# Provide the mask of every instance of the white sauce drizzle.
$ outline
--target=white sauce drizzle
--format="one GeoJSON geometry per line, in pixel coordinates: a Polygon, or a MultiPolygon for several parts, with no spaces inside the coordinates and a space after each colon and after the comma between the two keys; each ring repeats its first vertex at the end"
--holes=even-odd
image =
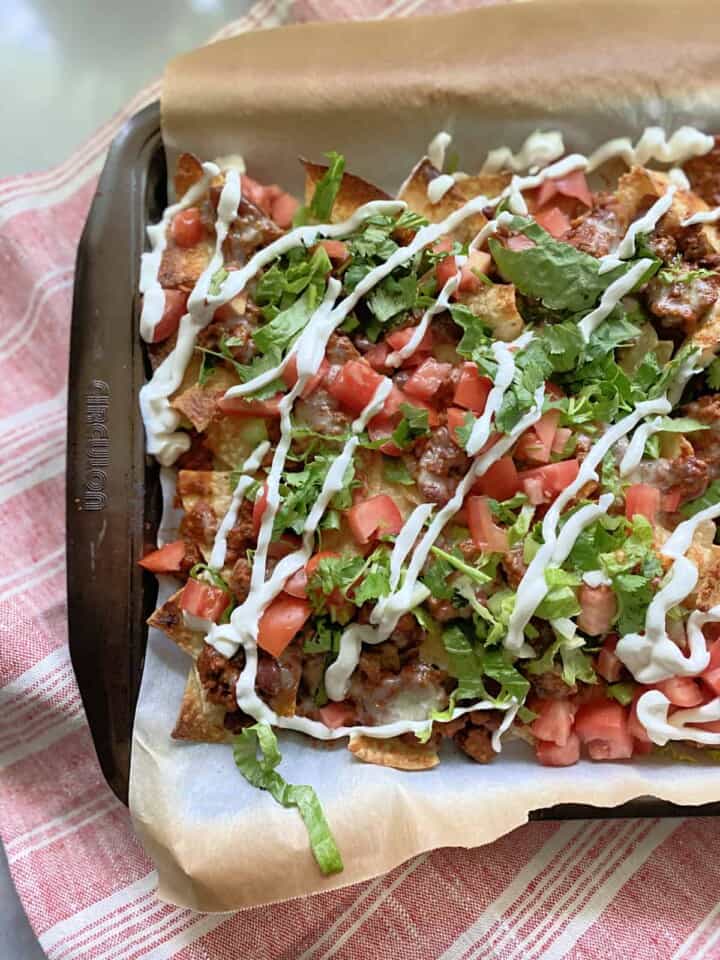
{"type": "Polygon", "coordinates": [[[596,588],[602,586],[611,586],[612,582],[602,570],[585,571],[582,578],[584,583],[591,588],[596,588]]]}
{"type": "Polygon", "coordinates": [[[662,127],[647,127],[634,148],[630,139],[625,137],[611,139],[594,151],[588,159],[588,170],[593,171],[612,158],[621,158],[628,167],[636,164],[645,165],[651,160],[672,164],[681,164],[693,157],[708,153],[714,146],[714,138],[690,126],[679,127],[668,140],[665,131],[662,127]]]}
{"type": "Polygon", "coordinates": [[[639,234],[651,233],[655,228],[658,222],[671,207],[676,190],[675,186],[671,185],[661,197],[650,207],[646,213],[631,224],[619,244],[615,253],[604,256],[600,259],[599,273],[603,274],[612,270],[621,265],[623,261],[632,258],[636,251],[636,239],[639,234]]]}
{"type": "Polygon", "coordinates": [[[558,131],[534,131],[526,139],[520,149],[516,154],[507,146],[500,147],[490,151],[482,168],[482,173],[498,172],[505,169],[509,169],[516,173],[535,166],[545,166],[563,155],[565,150],[562,134],[558,131]]]}
{"type": "Polygon", "coordinates": [[[513,698],[510,706],[505,709],[505,714],[498,728],[492,733],[491,740],[491,745],[495,753],[500,753],[502,749],[502,735],[511,727],[519,708],[519,703],[513,698]]]}
{"type": "Polygon", "coordinates": [[[455,182],[453,176],[446,174],[442,174],[429,182],[427,189],[427,196],[430,203],[434,205],[440,202],[447,192],[454,186],[455,182]]]}
{"type": "Polygon", "coordinates": [[[710,210],[697,212],[681,222],[681,227],[686,227],[698,224],[708,224],[717,223],[720,218],[720,207],[717,207],[710,210]]]}
{"type": "Polygon", "coordinates": [[[446,151],[452,140],[452,136],[445,131],[439,131],[430,142],[427,148],[427,156],[431,163],[437,170],[442,171],[445,163],[446,151]]]}
{"type": "Polygon", "coordinates": [[[447,280],[434,303],[426,310],[408,342],[398,350],[390,353],[386,359],[386,365],[393,367],[398,367],[415,353],[423,339],[433,317],[448,308],[450,303],[450,298],[455,291],[459,282],[460,261],[465,262],[466,257],[456,257],[458,272],[447,280]]]}
{"type": "Polygon", "coordinates": [[[257,472],[270,447],[269,441],[262,441],[245,461],[241,468],[242,474],[239,479],[233,493],[230,505],[216,533],[209,561],[209,566],[220,571],[224,565],[227,546],[227,535],[236,523],[238,511],[247,491],[255,481],[249,474],[257,472]]]}
{"type": "Polygon", "coordinates": [[[637,427],[620,463],[619,470],[620,476],[624,478],[633,472],[639,465],[643,457],[646,443],[651,436],[663,430],[663,417],[657,417],[637,427]]]}
{"type": "Polygon", "coordinates": [[[652,260],[643,258],[638,261],[624,274],[608,286],[602,294],[599,305],[579,322],[579,328],[586,342],[589,342],[593,332],[608,316],[621,300],[625,296],[631,292],[652,265],[652,260]]]}
{"type": "Polygon", "coordinates": [[[674,167],[667,171],[668,180],[678,189],[686,191],[691,190],[691,185],[687,176],[681,168],[677,167],[674,167]]]}
{"type": "Polygon", "coordinates": [[[466,447],[466,452],[473,458],[487,442],[489,438],[492,420],[501,407],[505,393],[512,383],[516,367],[514,353],[528,345],[533,338],[531,332],[526,332],[510,344],[499,341],[492,342],[492,350],[498,365],[493,386],[487,398],[483,414],[474,422],[466,447]]]}
{"type": "Polygon", "coordinates": [[[139,287],[139,292],[144,295],[140,321],[140,335],[147,342],[152,342],[156,328],[163,315],[165,303],[164,291],[159,282],[159,272],[163,254],[167,246],[167,233],[176,214],[193,205],[203,197],[211,180],[219,173],[218,166],[207,162],[203,166],[203,176],[184,195],[178,202],[166,208],[159,223],[146,227],[152,250],[142,253],[139,287]]]}
{"type": "MultiPolygon", "coordinates": [[[[183,452],[189,448],[190,439],[187,433],[177,431],[181,415],[170,406],[169,398],[179,388],[193,353],[197,335],[211,319],[215,308],[209,301],[208,292],[212,277],[223,264],[222,246],[232,222],[236,216],[241,197],[240,176],[236,170],[228,170],[218,204],[218,213],[215,226],[216,236],[215,251],[209,263],[199,278],[188,299],[188,312],[181,318],[175,347],[156,370],[150,380],[141,388],[139,398],[146,434],[147,451],[163,465],[168,466],[183,452]]],[[[213,164],[204,164],[204,170],[215,175],[219,169],[213,164]]]]}
{"type": "Polygon", "coordinates": [[[671,408],[665,397],[640,403],[633,412],[608,429],[585,457],[575,480],[554,501],[544,517],[542,530],[544,542],[531,562],[517,589],[514,608],[510,618],[504,644],[507,649],[519,651],[524,645],[524,630],[538,606],[548,592],[543,571],[551,564],[558,565],[565,560],[582,529],[608,510],[614,499],[611,493],[599,498],[598,504],[590,504],[577,511],[568,520],[559,534],[556,529],[563,510],[587,483],[598,479],[597,468],[614,445],[648,415],[668,413],[671,408]]]}
{"type": "Polygon", "coordinates": [[[676,676],[693,676],[701,672],[709,664],[709,656],[701,630],[688,630],[689,653],[687,657],[668,635],[666,627],[667,612],[687,598],[696,586],[699,575],[696,565],[685,556],[699,523],[720,517],[720,504],[706,508],[679,525],[661,548],[661,554],[674,560],[665,585],[653,598],[647,610],[644,634],[634,633],[623,636],[618,642],[616,654],[640,683],[653,683],[676,676]]]}

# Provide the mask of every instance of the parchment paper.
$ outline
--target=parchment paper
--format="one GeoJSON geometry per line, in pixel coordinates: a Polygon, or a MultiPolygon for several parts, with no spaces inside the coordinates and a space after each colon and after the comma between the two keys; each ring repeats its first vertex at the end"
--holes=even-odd
{"type": "MultiPolygon", "coordinates": [[[[489,148],[506,143],[516,148],[533,128],[561,127],[568,149],[586,152],[610,136],[638,135],[646,124],[660,124],[670,131],[687,121],[711,131],[720,130],[720,11],[702,0],[674,4],[643,0],[616,2],[539,2],[488,8],[447,17],[363,23],[313,24],[245,35],[179,57],[167,67],[163,95],[163,132],[170,153],[188,149],[204,159],[242,152],[252,176],[299,190],[298,153],[315,159],[332,148],[347,154],[349,169],[394,191],[439,128],[454,133],[462,169],[476,170],[489,148]]],[[[159,869],[161,898],[206,911],[224,911],[302,895],[363,880],[387,870],[421,851],[448,845],[475,846],[494,839],[526,821],[529,811],[566,801],[611,806],[644,794],[691,805],[720,799],[720,768],[705,764],[668,766],[658,761],[593,764],[587,761],[566,769],[541,768],[523,743],[510,743],[490,766],[478,766],[448,747],[435,770],[411,774],[359,763],[340,744],[331,749],[292,734],[281,735],[282,773],[291,782],[315,785],[344,856],[345,872],[323,879],[312,859],[304,827],[296,811],[280,809],[268,795],[248,787],[235,769],[229,747],[181,743],[170,740],[188,669],[188,659],[161,634],[151,630],[134,732],[130,800],[137,833],[159,869]]]]}

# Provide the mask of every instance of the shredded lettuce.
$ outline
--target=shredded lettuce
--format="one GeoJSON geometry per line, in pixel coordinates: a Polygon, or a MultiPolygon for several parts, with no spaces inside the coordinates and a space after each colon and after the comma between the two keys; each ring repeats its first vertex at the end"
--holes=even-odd
{"type": "Polygon", "coordinates": [[[309,836],[312,853],[322,873],[328,875],[339,873],[344,869],[342,858],[314,788],[308,785],[289,785],[276,769],[282,759],[278,748],[277,739],[271,727],[264,723],[259,723],[245,729],[233,739],[233,757],[238,770],[252,786],[268,791],[276,802],[287,808],[297,808],[304,822],[309,836]]]}

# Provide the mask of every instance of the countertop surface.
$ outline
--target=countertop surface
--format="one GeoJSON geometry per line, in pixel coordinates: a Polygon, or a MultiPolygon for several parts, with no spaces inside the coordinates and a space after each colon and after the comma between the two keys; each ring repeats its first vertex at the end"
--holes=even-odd
{"type": "MultiPolygon", "coordinates": [[[[0,177],[45,170],[61,162],[144,86],[160,76],[165,62],[174,55],[197,46],[231,20],[244,15],[252,4],[247,0],[129,0],[120,4],[104,0],[1,0],[0,5],[0,88],[6,93],[0,100],[0,129],[5,131],[0,152],[0,177]]],[[[0,957],[4,960],[34,960],[45,956],[29,926],[15,892],[0,843],[0,957]]]]}

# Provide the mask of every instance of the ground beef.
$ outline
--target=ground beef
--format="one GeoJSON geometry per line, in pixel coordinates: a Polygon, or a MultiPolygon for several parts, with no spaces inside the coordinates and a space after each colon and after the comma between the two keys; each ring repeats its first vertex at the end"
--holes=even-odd
{"type": "Polygon", "coordinates": [[[489,763],[496,755],[492,747],[491,736],[490,732],[483,727],[467,726],[455,734],[453,738],[456,744],[472,759],[480,763],[489,763]]]}
{"type": "Polygon", "coordinates": [[[326,349],[326,359],[331,366],[336,365],[343,365],[350,360],[354,360],[359,358],[360,354],[349,338],[343,334],[333,333],[330,337],[326,349]]]}
{"type": "Polygon", "coordinates": [[[401,666],[398,648],[391,642],[384,642],[371,649],[363,650],[360,655],[358,667],[361,676],[373,685],[378,684],[386,673],[396,674],[400,672],[401,666]]]}
{"type": "Polygon", "coordinates": [[[703,225],[695,224],[690,226],[678,229],[674,235],[677,246],[685,259],[695,265],[698,261],[707,262],[709,258],[716,258],[716,252],[709,242],[707,232],[703,230],[703,225]]]}
{"type": "Polygon", "coordinates": [[[452,441],[448,428],[444,426],[434,430],[429,437],[421,441],[418,445],[419,454],[417,484],[425,500],[444,505],[452,496],[459,480],[469,469],[470,461],[466,454],[452,441]]]}
{"type": "Polygon", "coordinates": [[[227,546],[226,559],[227,564],[234,564],[236,560],[244,554],[248,548],[254,544],[255,540],[252,516],[254,504],[245,498],[240,505],[235,523],[228,533],[226,541],[227,546]]]}
{"type": "Polygon", "coordinates": [[[716,479],[720,477],[720,394],[715,394],[702,397],[686,405],[684,409],[684,414],[710,426],[709,430],[695,432],[688,434],[688,438],[696,454],[703,459],[707,466],[709,479],[716,479]]]}
{"type": "Polygon", "coordinates": [[[205,444],[203,437],[194,430],[187,432],[191,439],[191,444],[189,449],[180,455],[175,465],[178,470],[211,470],[213,467],[213,453],[205,444]]]}
{"type": "Polygon", "coordinates": [[[391,636],[392,640],[399,650],[404,650],[419,644],[424,636],[424,632],[418,623],[415,617],[412,613],[406,613],[401,616],[391,636]]]}
{"type": "MultiPolygon", "coordinates": [[[[228,348],[232,357],[237,361],[243,363],[249,363],[256,354],[256,349],[252,337],[257,325],[253,320],[253,313],[248,304],[248,314],[241,316],[235,316],[230,319],[215,320],[198,333],[197,343],[199,347],[210,350],[219,351],[221,343],[225,340],[232,339],[233,345],[228,348]]],[[[216,312],[216,318],[224,311],[228,309],[227,305],[216,312]]]]}
{"type": "Polygon", "coordinates": [[[347,433],[353,418],[350,415],[340,409],[334,398],[322,387],[318,387],[309,397],[297,400],[294,409],[297,422],[319,433],[326,435],[335,435],[347,433]]]}
{"type": "Polygon", "coordinates": [[[648,284],[646,290],[647,303],[652,314],[660,319],[665,327],[679,327],[686,333],[692,333],[708,310],[715,302],[720,292],[720,277],[699,278],[688,282],[680,281],[668,284],[656,276],[648,284]]]}
{"type": "Polygon", "coordinates": [[[235,694],[235,686],[246,661],[242,647],[232,658],[228,658],[221,654],[209,644],[205,643],[196,664],[202,685],[208,700],[212,703],[223,706],[230,711],[237,710],[237,702],[235,694]]]}
{"type": "Polygon", "coordinates": [[[199,499],[184,515],[180,523],[180,533],[183,539],[202,545],[209,545],[213,542],[218,526],[218,521],[210,505],[205,501],[199,499]]]}
{"type": "Polygon", "coordinates": [[[562,240],[567,243],[586,253],[598,258],[606,255],[615,248],[623,232],[622,228],[611,205],[611,197],[602,194],[599,198],[599,203],[584,215],[574,221],[570,231],[562,240]]]}
{"type": "Polygon", "coordinates": [[[670,263],[677,254],[677,244],[674,237],[660,232],[656,232],[648,237],[647,245],[654,255],[665,263],[670,263]]]}
{"type": "Polygon", "coordinates": [[[635,482],[647,483],[658,487],[664,493],[680,488],[681,494],[681,502],[693,499],[704,494],[709,482],[709,473],[708,466],[705,460],[695,456],[688,456],[670,460],[663,458],[652,461],[643,462],[632,475],[635,482]]]}
{"type": "Polygon", "coordinates": [[[690,182],[693,191],[698,194],[712,207],[720,205],[720,136],[716,136],[713,149],[702,156],[692,158],[685,163],[683,168],[690,182]]]}
{"type": "Polygon", "coordinates": [[[532,676],[531,680],[534,691],[542,698],[557,699],[566,699],[577,694],[577,685],[566,685],[558,668],[538,675],[532,676]]]}
{"type": "Polygon", "coordinates": [[[223,725],[225,729],[234,734],[238,734],[243,729],[254,724],[256,722],[254,718],[246,714],[241,709],[237,709],[232,711],[228,710],[225,715],[223,721],[223,725]]]}
{"type": "Polygon", "coordinates": [[[248,560],[244,557],[240,557],[235,563],[228,579],[228,584],[236,599],[240,603],[244,602],[248,595],[249,591],[251,576],[251,568],[248,560]]]}
{"type": "Polygon", "coordinates": [[[450,600],[445,599],[441,600],[431,596],[426,601],[428,607],[434,619],[441,623],[456,619],[459,617],[466,617],[470,615],[469,607],[460,609],[453,604],[450,600]]]}
{"type": "Polygon", "coordinates": [[[517,588],[527,570],[527,565],[524,561],[523,556],[523,546],[518,546],[513,548],[503,556],[501,563],[510,587],[517,588]]]}
{"type": "Polygon", "coordinates": [[[223,245],[226,261],[242,265],[259,249],[266,246],[282,235],[282,230],[256,206],[247,199],[243,199],[238,209],[238,215],[231,225],[228,235],[223,245]]]}
{"type": "Polygon", "coordinates": [[[189,541],[185,541],[185,552],[180,565],[180,573],[187,576],[192,568],[198,563],[203,562],[203,556],[197,545],[193,542],[189,541]]]}

